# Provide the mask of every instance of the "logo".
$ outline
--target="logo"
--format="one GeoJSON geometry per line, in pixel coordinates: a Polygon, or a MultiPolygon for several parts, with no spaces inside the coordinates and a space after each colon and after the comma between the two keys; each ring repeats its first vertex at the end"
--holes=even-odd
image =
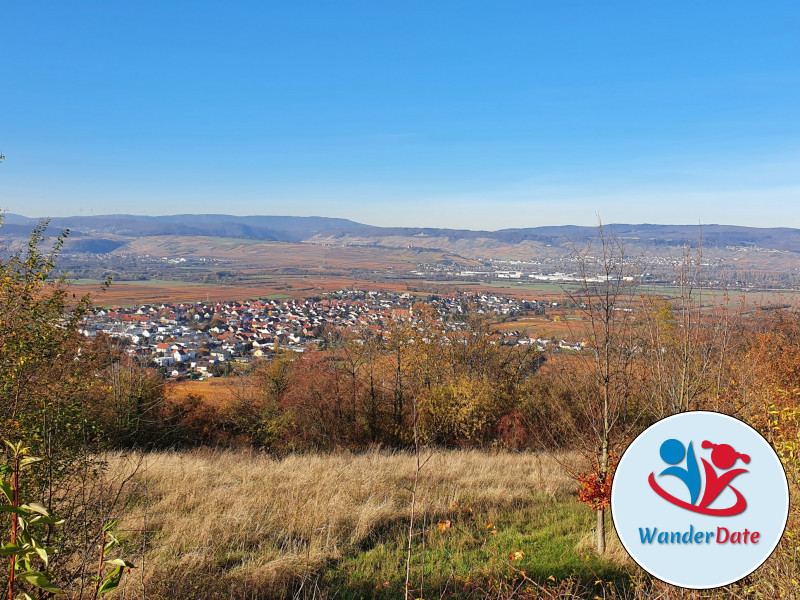
{"type": "Polygon", "coordinates": [[[699,469],[692,442],[685,448],[682,442],[676,439],[668,439],[661,444],[660,455],[663,461],[671,466],[663,470],[658,476],[670,475],[676,477],[685,484],[690,498],[689,502],[677,498],[664,490],[656,481],[655,473],[651,472],[648,478],[649,485],[657,494],[672,504],[693,512],[707,515],[730,516],[742,513],[747,507],[746,499],[739,490],[731,486],[731,481],[738,476],[749,471],[742,468],[730,469],[739,459],[746,464],[750,462],[749,455],[737,452],[730,444],[715,444],[705,439],[700,446],[704,449],[712,449],[710,456],[713,467],[705,458],[701,458],[704,471],[704,478],[699,469]],[[735,494],[736,502],[731,506],[723,508],[713,508],[709,507],[727,487],[735,494]],[[700,492],[703,485],[705,479],[704,494],[700,499],[700,492]],[[686,467],[677,466],[685,460],[686,467]],[[714,467],[724,472],[718,474],[714,467]]]}
{"type": "Polygon", "coordinates": [[[670,584],[693,589],[708,589],[727,585],[755,571],[772,553],[780,540],[788,518],[789,500],[787,479],[779,458],[766,440],[755,429],[732,417],[715,412],[695,411],[667,417],[649,427],[632,442],[621,457],[612,483],[611,496],[612,519],[620,541],[633,560],[652,575],[670,584]]]}

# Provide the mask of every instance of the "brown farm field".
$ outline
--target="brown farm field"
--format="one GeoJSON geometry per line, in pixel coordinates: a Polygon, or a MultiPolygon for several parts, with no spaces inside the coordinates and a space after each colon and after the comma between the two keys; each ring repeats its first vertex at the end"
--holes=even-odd
{"type": "Polygon", "coordinates": [[[298,275],[267,274],[252,268],[241,271],[251,280],[232,284],[208,284],[160,280],[136,281],[113,281],[108,289],[102,291],[102,282],[91,280],[76,280],[70,287],[75,295],[93,294],[96,306],[127,306],[139,303],[163,303],[209,301],[229,301],[268,297],[275,299],[303,298],[344,289],[360,289],[419,294],[447,294],[459,292],[484,292],[527,299],[545,299],[557,302],[564,300],[565,294],[545,284],[540,287],[519,288],[512,285],[488,285],[476,282],[436,281],[407,278],[376,279],[338,274],[321,274],[298,275]]]}
{"type": "Polygon", "coordinates": [[[213,378],[202,381],[194,381],[188,380],[171,383],[167,388],[167,393],[168,397],[175,401],[180,402],[190,396],[194,396],[201,399],[204,404],[217,407],[224,407],[234,399],[236,395],[236,381],[231,378],[213,378]]]}
{"type": "Polygon", "coordinates": [[[207,301],[232,301],[266,297],[274,299],[302,298],[347,288],[375,289],[404,292],[411,291],[409,284],[399,280],[395,282],[377,284],[373,281],[344,276],[325,276],[313,277],[297,275],[299,276],[278,276],[255,279],[251,282],[231,284],[205,284],[174,281],[116,281],[106,290],[101,289],[102,283],[98,281],[78,281],[71,286],[72,292],[78,295],[92,293],[96,306],[128,306],[141,303],[165,303],[207,301]]]}
{"type": "MultiPolygon", "coordinates": [[[[114,281],[108,290],[101,290],[102,282],[79,280],[73,283],[72,291],[78,295],[92,293],[98,306],[129,305],[140,303],[160,303],[206,301],[229,301],[268,297],[275,299],[303,298],[344,289],[376,290],[420,295],[480,292],[514,297],[527,300],[544,300],[562,303],[568,298],[569,288],[564,290],[553,284],[544,283],[521,286],[511,283],[426,280],[399,275],[393,278],[391,271],[386,273],[390,278],[349,275],[333,271],[300,275],[268,274],[261,269],[249,268],[241,271],[251,280],[232,284],[207,284],[160,280],[138,281],[114,281]]],[[[730,292],[727,296],[731,305],[741,304],[751,310],[761,306],[773,304],[797,304],[799,293],[786,291],[776,292],[748,292],[730,292]]],[[[727,293],[720,291],[706,291],[703,306],[710,307],[722,303],[727,293]]],[[[674,298],[676,294],[672,288],[647,287],[642,293],[674,298]]]]}
{"type": "Polygon", "coordinates": [[[565,319],[563,311],[546,316],[530,316],[495,324],[494,329],[501,332],[516,332],[544,338],[549,338],[553,337],[569,339],[582,336],[582,319],[575,315],[571,315],[565,319]]]}

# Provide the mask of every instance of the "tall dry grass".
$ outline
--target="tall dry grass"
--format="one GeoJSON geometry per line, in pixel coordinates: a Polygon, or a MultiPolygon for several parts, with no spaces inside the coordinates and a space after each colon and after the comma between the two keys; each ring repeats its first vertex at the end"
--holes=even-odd
{"type": "MultiPolygon", "coordinates": [[[[375,450],[366,454],[300,455],[277,459],[250,451],[197,450],[189,452],[161,452],[146,455],[136,476],[124,491],[125,510],[119,528],[127,533],[129,552],[138,553],[144,541],[144,577],[139,569],[128,576],[126,597],[281,597],[355,548],[366,548],[380,540],[382,533],[408,518],[409,499],[416,463],[413,455],[375,450]]],[[[452,505],[469,506],[476,512],[508,509],[538,494],[553,496],[573,493],[575,485],[563,468],[579,469],[581,459],[572,453],[557,456],[471,451],[434,452],[419,476],[423,509],[431,521],[452,513],[452,505]]],[[[138,458],[118,456],[111,462],[111,469],[120,473],[140,462],[138,458]]]]}
{"type": "MultiPolygon", "coordinates": [[[[410,496],[416,467],[414,455],[382,451],[359,454],[298,455],[277,459],[254,451],[202,450],[112,456],[109,472],[120,479],[136,468],[135,475],[123,490],[119,528],[124,538],[123,552],[139,567],[127,575],[117,596],[129,599],[217,599],[402,597],[403,590],[396,587],[370,592],[370,585],[348,586],[359,574],[352,570],[364,566],[362,573],[391,577],[404,569],[403,537],[407,534],[410,496]],[[347,587],[325,587],[343,582],[347,587]],[[380,561],[390,563],[382,571],[380,561]]],[[[418,516],[423,515],[432,534],[427,553],[459,560],[477,575],[489,573],[487,545],[469,536],[468,527],[485,532],[488,518],[506,521],[494,540],[518,540],[520,524],[529,523],[527,537],[534,530],[548,531],[553,541],[571,539],[572,547],[531,545],[532,552],[556,550],[555,562],[575,565],[575,555],[592,553],[591,519],[569,521],[579,509],[575,497],[575,484],[564,469],[579,470],[585,465],[577,454],[544,455],[475,451],[435,451],[420,474],[418,516]],[[454,520],[453,539],[438,535],[437,520],[454,520]],[[471,520],[459,533],[458,517],[468,505],[471,520]]],[[[488,586],[457,597],[510,599],[555,598],[600,598],[678,600],[690,598],[796,598],[797,554],[779,552],[747,580],[710,593],[687,591],[656,581],[631,564],[612,531],[606,563],[625,575],[627,584],[606,586],[601,590],[565,570],[550,594],[537,585],[522,587],[499,580],[483,579],[488,586]]],[[[416,574],[423,556],[415,550],[416,574]]]]}

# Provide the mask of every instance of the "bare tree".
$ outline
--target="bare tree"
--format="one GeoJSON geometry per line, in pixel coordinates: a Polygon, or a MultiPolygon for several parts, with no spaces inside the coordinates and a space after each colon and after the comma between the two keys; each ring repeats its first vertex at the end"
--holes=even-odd
{"type": "Polygon", "coordinates": [[[597,237],[584,247],[573,246],[573,260],[577,268],[577,286],[563,288],[566,300],[573,305],[581,320],[579,326],[569,325],[572,336],[581,339],[582,349],[553,357],[551,370],[555,375],[553,393],[556,397],[549,407],[544,403],[540,420],[549,424],[544,436],[550,436],[550,445],[561,445],[566,438],[579,447],[592,464],[588,472],[574,474],[582,486],[579,498],[597,512],[596,549],[601,555],[606,549],[605,514],[610,502],[610,486],[618,448],[638,422],[642,412],[636,393],[638,373],[636,367],[641,351],[636,324],[634,263],[626,258],[621,240],[604,228],[598,217],[597,237]],[[565,407],[562,402],[566,396],[569,407],[565,407]]]}
{"type": "Polygon", "coordinates": [[[688,243],[684,244],[680,258],[674,264],[676,293],[673,299],[652,295],[641,295],[640,305],[646,340],[648,382],[650,402],[657,417],[705,407],[720,408],[713,403],[725,387],[734,334],[739,322],[742,306],[731,306],[730,298],[725,294],[721,297],[704,291],[702,231],[699,231],[697,247],[693,249],[688,243]]]}

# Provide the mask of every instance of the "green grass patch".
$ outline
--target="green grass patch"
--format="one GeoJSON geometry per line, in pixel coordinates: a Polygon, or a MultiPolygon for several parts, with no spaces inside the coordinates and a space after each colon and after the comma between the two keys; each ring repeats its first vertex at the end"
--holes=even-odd
{"type": "MultiPolygon", "coordinates": [[[[425,534],[416,535],[413,542],[411,580],[418,598],[421,583],[425,597],[470,598],[481,595],[492,586],[521,580],[520,570],[539,584],[547,585],[571,579],[590,589],[596,580],[611,581],[618,587],[626,587],[629,576],[625,568],[580,549],[580,543],[596,522],[595,513],[576,502],[572,496],[557,499],[540,494],[503,509],[490,509],[486,514],[461,512],[451,517],[452,527],[442,532],[437,525],[440,519],[428,520],[425,534]],[[519,552],[521,557],[513,560],[508,556],[519,552]]],[[[323,578],[323,587],[339,598],[401,598],[405,583],[408,525],[407,521],[396,523],[369,542],[328,568],[323,578]]]]}

